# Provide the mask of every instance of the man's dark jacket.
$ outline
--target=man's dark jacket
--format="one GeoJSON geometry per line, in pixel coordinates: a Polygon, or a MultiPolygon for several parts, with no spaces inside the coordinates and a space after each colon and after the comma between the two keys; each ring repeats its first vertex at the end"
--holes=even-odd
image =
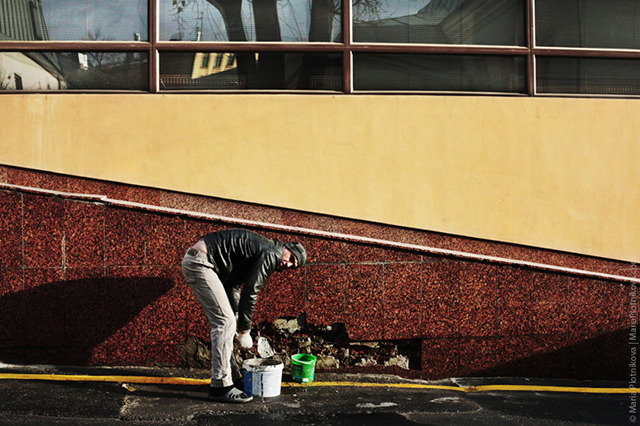
{"type": "Polygon", "coordinates": [[[208,234],[201,239],[206,243],[208,260],[214,265],[215,271],[224,285],[233,310],[238,313],[237,331],[245,331],[250,329],[259,291],[266,282],[268,278],[278,267],[282,262],[284,244],[276,239],[272,240],[248,230],[236,229],[231,229],[208,234]]]}

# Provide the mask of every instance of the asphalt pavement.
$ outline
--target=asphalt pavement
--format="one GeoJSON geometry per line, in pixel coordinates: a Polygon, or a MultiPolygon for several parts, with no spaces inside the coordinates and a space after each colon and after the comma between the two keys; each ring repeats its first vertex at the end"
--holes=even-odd
{"type": "Polygon", "coordinates": [[[398,376],[354,374],[316,374],[314,382],[303,385],[292,382],[290,376],[284,373],[280,396],[266,398],[258,397],[246,404],[213,403],[207,400],[206,372],[162,369],[65,368],[45,366],[0,366],[0,425],[108,425],[119,424],[144,425],[268,425],[289,426],[312,425],[371,425],[375,426],[416,425],[625,425],[635,424],[635,395],[625,382],[594,382],[522,378],[454,378],[435,382],[403,379],[398,376]]]}

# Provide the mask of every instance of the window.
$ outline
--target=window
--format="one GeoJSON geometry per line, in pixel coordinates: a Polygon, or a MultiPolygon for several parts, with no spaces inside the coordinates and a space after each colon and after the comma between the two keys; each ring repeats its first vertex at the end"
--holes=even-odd
{"type": "Polygon", "coordinates": [[[354,2],[353,13],[353,38],[355,42],[370,43],[426,43],[472,45],[502,45],[525,46],[525,2],[510,0],[456,1],[409,1],[362,1],[354,2]]]}
{"type": "Polygon", "coordinates": [[[537,80],[538,91],[544,93],[606,94],[617,95],[640,95],[640,59],[567,58],[563,57],[539,57],[537,64],[537,80]],[[611,70],[616,70],[613,74],[611,70]]]}
{"type": "Polygon", "coordinates": [[[239,0],[229,1],[179,0],[160,0],[160,19],[159,32],[160,40],[167,41],[265,42],[341,42],[341,28],[342,9],[340,1],[328,0],[239,0]]]}
{"type": "Polygon", "coordinates": [[[595,0],[576,0],[572,1],[544,0],[536,0],[536,45],[544,46],[616,49],[640,49],[640,2],[633,0],[617,0],[613,1],[595,0]]]}
{"type": "Polygon", "coordinates": [[[478,55],[439,55],[417,54],[377,54],[359,53],[354,56],[354,85],[356,90],[375,91],[418,91],[451,92],[461,91],[470,92],[487,92],[526,93],[525,77],[525,59],[521,57],[478,55]]]}
{"type": "Polygon", "coordinates": [[[205,54],[216,57],[216,66],[201,73],[194,74],[192,64],[199,53],[177,52],[162,52],[160,56],[160,77],[162,90],[309,90],[342,91],[342,56],[338,54],[270,52],[209,52],[205,54]],[[222,63],[227,64],[223,69],[222,63]]]}
{"type": "Polygon", "coordinates": [[[22,86],[25,91],[110,91],[119,90],[149,92],[290,91],[346,93],[463,93],[523,96],[640,96],[638,70],[640,58],[640,0],[215,0],[0,0],[0,91],[18,90],[14,74],[23,75],[22,86]]]}

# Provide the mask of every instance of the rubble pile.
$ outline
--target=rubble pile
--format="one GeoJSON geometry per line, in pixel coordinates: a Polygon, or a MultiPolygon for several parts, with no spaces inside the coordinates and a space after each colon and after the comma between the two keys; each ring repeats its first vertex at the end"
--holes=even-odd
{"type": "MultiPolygon", "coordinates": [[[[256,344],[249,350],[243,350],[236,346],[235,356],[239,366],[246,359],[257,357],[264,358],[273,358],[282,362],[285,369],[291,368],[291,356],[297,353],[309,353],[317,356],[315,371],[386,373],[395,374],[407,377],[418,377],[421,369],[421,340],[387,341],[373,341],[363,342],[350,340],[344,325],[340,323],[324,326],[307,325],[304,314],[297,318],[281,318],[269,323],[262,323],[255,327],[252,333],[256,344]]],[[[187,367],[200,368],[210,366],[210,352],[207,344],[194,337],[191,337],[181,349],[183,360],[187,367]]]]}

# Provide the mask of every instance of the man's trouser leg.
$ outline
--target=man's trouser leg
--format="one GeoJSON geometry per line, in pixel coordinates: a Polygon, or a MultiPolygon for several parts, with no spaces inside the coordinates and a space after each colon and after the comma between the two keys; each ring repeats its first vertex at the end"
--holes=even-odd
{"type": "Polygon", "coordinates": [[[208,262],[206,253],[198,251],[193,255],[193,249],[189,249],[182,262],[182,267],[184,278],[198,299],[204,311],[206,317],[211,327],[211,347],[212,373],[211,386],[218,387],[231,386],[233,382],[231,368],[231,358],[233,354],[233,344],[236,328],[236,319],[223,285],[214,270],[212,264],[208,262]]]}

